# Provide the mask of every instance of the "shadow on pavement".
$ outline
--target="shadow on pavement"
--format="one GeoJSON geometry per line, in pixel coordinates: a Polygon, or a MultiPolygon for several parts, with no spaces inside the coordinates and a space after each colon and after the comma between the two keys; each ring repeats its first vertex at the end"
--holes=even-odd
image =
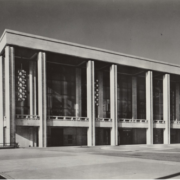
{"type": "Polygon", "coordinates": [[[6,179],[6,178],[0,175],[0,179],[6,179]]]}
{"type": "Polygon", "coordinates": [[[177,173],[166,176],[158,178],[155,179],[167,179],[178,176],[180,175],[180,171],[179,173],[177,173]]]}

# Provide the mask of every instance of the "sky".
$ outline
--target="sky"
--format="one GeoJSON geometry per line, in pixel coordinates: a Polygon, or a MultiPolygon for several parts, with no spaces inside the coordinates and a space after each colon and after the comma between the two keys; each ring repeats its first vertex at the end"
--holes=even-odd
{"type": "Polygon", "coordinates": [[[9,29],[56,39],[95,47],[132,55],[171,63],[180,65],[180,0],[0,0],[0,34],[2,34],[5,29],[9,29]]]}

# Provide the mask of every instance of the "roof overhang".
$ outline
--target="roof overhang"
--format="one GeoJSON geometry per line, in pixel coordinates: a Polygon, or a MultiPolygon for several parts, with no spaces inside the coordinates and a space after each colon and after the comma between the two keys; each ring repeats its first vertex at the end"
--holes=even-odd
{"type": "Polygon", "coordinates": [[[97,60],[106,62],[116,64],[134,67],[140,68],[148,70],[164,72],[169,73],[176,74],[180,75],[180,66],[178,65],[168,63],[144,58],[140,57],[132,56],[111,51],[85,46],[80,45],[78,44],[61,41],[53,39],[40,36],[33,35],[16,31],[9,30],[5,30],[0,40],[0,53],[1,55],[4,49],[7,45],[23,47],[32,49],[46,52],[50,52],[67,55],[83,58],[89,60],[97,60]]]}

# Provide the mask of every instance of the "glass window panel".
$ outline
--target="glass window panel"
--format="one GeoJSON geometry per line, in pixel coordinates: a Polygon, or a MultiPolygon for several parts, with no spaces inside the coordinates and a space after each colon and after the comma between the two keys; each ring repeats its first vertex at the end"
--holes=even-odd
{"type": "Polygon", "coordinates": [[[60,93],[61,95],[60,89],[60,85],[59,81],[53,80],[52,83],[52,90],[54,94],[59,94],[60,93]]]}
{"type": "MultiPolygon", "coordinates": [[[[75,109],[74,111],[75,103],[75,96],[76,88],[75,79],[76,75],[75,72],[75,68],[54,64],[50,64],[47,68],[47,76],[48,80],[47,87],[47,92],[49,93],[48,98],[47,106],[51,109],[47,112],[51,114],[49,115],[68,116],[75,116],[75,109]]],[[[86,99],[86,89],[85,84],[87,82],[82,82],[82,89],[81,87],[82,92],[82,96],[85,96],[86,99]]],[[[81,107],[85,106],[86,108],[86,101],[85,99],[85,103],[83,102],[84,100],[82,102],[83,106],[81,107]]],[[[81,111],[84,111],[83,107],[81,111]]],[[[82,71],[83,75],[85,74],[82,71]]]]}
{"type": "Polygon", "coordinates": [[[175,120],[176,118],[176,106],[175,108],[176,102],[176,84],[172,82],[170,84],[170,120],[175,120]]]}
{"type": "Polygon", "coordinates": [[[153,80],[153,114],[154,120],[163,120],[163,84],[162,80],[154,79],[153,80]]]}
{"type": "Polygon", "coordinates": [[[132,78],[129,76],[122,75],[118,75],[118,88],[119,86],[117,93],[119,94],[117,95],[119,100],[118,101],[118,117],[121,118],[132,118],[132,78]]]}

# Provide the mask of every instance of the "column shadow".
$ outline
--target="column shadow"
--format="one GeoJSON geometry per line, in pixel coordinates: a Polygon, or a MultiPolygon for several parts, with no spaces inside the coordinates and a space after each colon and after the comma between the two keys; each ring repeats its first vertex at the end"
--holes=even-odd
{"type": "Polygon", "coordinates": [[[155,180],[165,179],[169,179],[180,175],[180,171],[179,173],[172,174],[167,176],[161,177],[154,179],[155,180]]]}

